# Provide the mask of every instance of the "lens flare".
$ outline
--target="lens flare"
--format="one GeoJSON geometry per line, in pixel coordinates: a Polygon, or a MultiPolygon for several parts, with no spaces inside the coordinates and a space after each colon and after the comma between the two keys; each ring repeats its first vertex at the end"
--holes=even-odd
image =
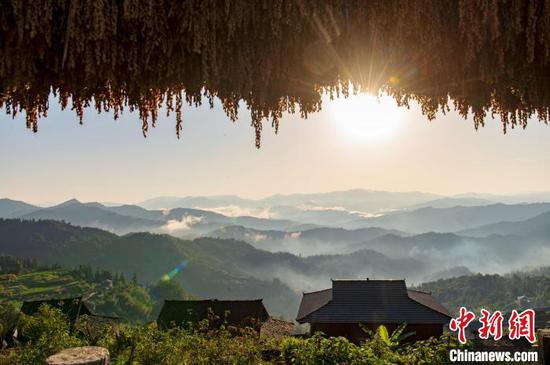
{"type": "Polygon", "coordinates": [[[187,260],[184,260],[180,263],[172,270],[168,273],[162,276],[161,280],[164,282],[167,282],[174,278],[181,270],[188,266],[189,260],[185,259],[187,260]]]}

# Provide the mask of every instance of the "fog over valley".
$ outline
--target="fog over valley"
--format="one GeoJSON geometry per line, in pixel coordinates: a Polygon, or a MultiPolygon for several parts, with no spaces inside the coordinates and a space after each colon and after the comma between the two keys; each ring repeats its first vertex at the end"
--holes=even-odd
{"type": "Polygon", "coordinates": [[[550,255],[550,205],[543,194],[536,196],[496,196],[479,194],[447,196],[425,193],[398,193],[358,190],[320,194],[277,195],[257,200],[228,196],[174,198],[160,197],[129,205],[71,200],[47,207],[38,206],[5,198],[0,201],[0,254],[36,259],[42,262],[70,266],[86,264],[136,275],[142,283],[154,283],[185,259],[189,262],[175,277],[189,293],[201,297],[235,298],[244,297],[263,297],[270,311],[292,319],[301,293],[329,287],[331,278],[405,278],[409,285],[479,273],[505,273],[547,266],[550,255]]]}

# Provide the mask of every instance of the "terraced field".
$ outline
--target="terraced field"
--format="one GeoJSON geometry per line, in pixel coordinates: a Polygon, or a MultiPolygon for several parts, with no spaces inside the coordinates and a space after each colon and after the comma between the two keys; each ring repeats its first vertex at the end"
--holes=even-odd
{"type": "Polygon", "coordinates": [[[48,270],[46,271],[39,271],[27,273],[19,275],[9,274],[0,275],[0,290],[3,298],[10,298],[10,300],[20,301],[38,299],[52,297],[67,297],[83,295],[93,289],[93,285],[80,280],[75,280],[70,274],[68,270],[48,270]]]}

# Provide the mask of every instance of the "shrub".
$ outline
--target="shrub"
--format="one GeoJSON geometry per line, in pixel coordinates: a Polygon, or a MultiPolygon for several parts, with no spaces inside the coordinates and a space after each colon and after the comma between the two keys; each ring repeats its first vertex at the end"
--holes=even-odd
{"type": "Polygon", "coordinates": [[[308,339],[286,338],[281,343],[281,355],[284,362],[288,364],[304,365],[331,364],[347,364],[351,365],[368,364],[390,364],[386,360],[376,357],[371,348],[367,346],[357,346],[342,337],[326,338],[320,334],[316,334],[308,339]]]}
{"type": "Polygon", "coordinates": [[[4,340],[9,336],[12,329],[16,324],[19,311],[18,306],[13,302],[0,302],[0,344],[4,340]]]}
{"type": "Polygon", "coordinates": [[[176,328],[165,331],[159,330],[153,325],[130,326],[124,325],[119,327],[118,332],[110,331],[111,335],[104,336],[97,344],[109,349],[113,364],[173,365],[184,364],[262,364],[261,354],[262,346],[259,337],[246,330],[236,332],[222,328],[218,330],[204,332],[197,330],[176,328]]]}
{"type": "Polygon", "coordinates": [[[449,335],[444,335],[440,338],[433,338],[426,340],[413,343],[404,347],[400,350],[402,363],[405,364],[415,365],[430,364],[441,364],[446,363],[449,349],[455,347],[461,346],[453,336],[449,335]]]}
{"type": "Polygon", "coordinates": [[[66,348],[84,345],[84,342],[76,337],[70,330],[69,322],[60,310],[50,307],[46,305],[42,305],[34,316],[27,316],[21,313],[20,332],[20,337],[25,339],[24,348],[18,354],[18,364],[23,365],[27,364],[31,365],[42,364],[47,357],[60,351],[66,348]]]}
{"type": "Polygon", "coordinates": [[[34,316],[23,316],[19,328],[25,341],[16,348],[0,352],[0,364],[43,364],[46,357],[68,347],[87,345],[96,345],[108,348],[111,355],[111,364],[116,365],[174,365],[178,364],[201,365],[218,364],[223,365],[246,364],[331,365],[389,365],[444,364],[446,360],[449,347],[458,346],[455,339],[449,336],[403,345],[397,339],[402,331],[394,332],[391,336],[381,329],[368,340],[358,345],[353,343],[342,337],[325,338],[321,333],[308,338],[287,337],[280,339],[264,339],[252,330],[221,327],[213,329],[209,326],[170,329],[165,331],[158,330],[155,325],[113,325],[105,324],[93,325],[84,321],[77,326],[78,330],[71,331],[68,321],[59,310],[43,305],[34,316]]]}

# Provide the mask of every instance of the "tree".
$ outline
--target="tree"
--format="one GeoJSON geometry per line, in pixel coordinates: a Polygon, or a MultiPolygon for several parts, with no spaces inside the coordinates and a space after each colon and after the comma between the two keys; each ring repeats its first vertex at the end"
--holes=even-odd
{"type": "Polygon", "coordinates": [[[167,299],[170,300],[182,300],[190,298],[187,292],[183,288],[180,283],[174,280],[160,280],[156,285],[151,286],[149,290],[152,296],[160,302],[167,299]]]}

